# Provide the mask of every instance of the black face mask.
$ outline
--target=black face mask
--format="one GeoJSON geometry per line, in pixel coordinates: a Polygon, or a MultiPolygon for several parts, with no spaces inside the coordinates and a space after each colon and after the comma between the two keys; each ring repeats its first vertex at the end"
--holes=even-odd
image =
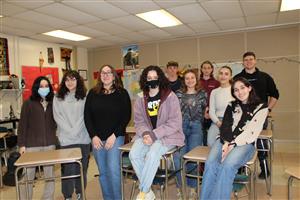
{"type": "Polygon", "coordinates": [[[159,80],[150,80],[152,81],[147,81],[146,84],[149,88],[154,89],[159,86],[159,80]]]}

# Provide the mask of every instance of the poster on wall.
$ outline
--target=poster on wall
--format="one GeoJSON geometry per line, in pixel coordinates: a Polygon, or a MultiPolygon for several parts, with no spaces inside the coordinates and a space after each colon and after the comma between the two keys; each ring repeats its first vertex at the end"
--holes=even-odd
{"type": "Polygon", "coordinates": [[[124,69],[135,69],[139,67],[139,50],[138,45],[130,45],[122,48],[123,64],[124,69]]]}
{"type": "Polygon", "coordinates": [[[141,92],[139,84],[139,80],[142,72],[142,69],[137,69],[135,70],[125,70],[123,74],[124,74],[124,82],[123,80],[124,87],[128,92],[130,96],[131,100],[135,100],[140,92],[141,92]]]}
{"type": "Polygon", "coordinates": [[[48,58],[48,63],[50,64],[54,63],[54,55],[53,48],[51,47],[49,48],[47,48],[48,58]]]}
{"type": "Polygon", "coordinates": [[[213,64],[215,68],[214,72],[214,76],[216,77],[218,76],[216,76],[219,70],[222,66],[229,66],[232,70],[232,77],[234,77],[234,76],[242,71],[244,67],[243,68],[243,63],[239,62],[233,62],[231,63],[215,63],[213,64]]]}
{"type": "Polygon", "coordinates": [[[11,74],[9,72],[9,63],[8,46],[8,40],[5,38],[0,38],[0,75],[7,75],[11,74]]]}
{"type": "Polygon", "coordinates": [[[58,67],[43,67],[40,72],[40,68],[36,66],[22,66],[22,76],[25,81],[25,88],[23,94],[23,100],[25,100],[29,98],[31,94],[31,90],[34,80],[39,76],[45,76],[49,79],[55,93],[58,89],[59,83],[59,76],[58,67]]]}

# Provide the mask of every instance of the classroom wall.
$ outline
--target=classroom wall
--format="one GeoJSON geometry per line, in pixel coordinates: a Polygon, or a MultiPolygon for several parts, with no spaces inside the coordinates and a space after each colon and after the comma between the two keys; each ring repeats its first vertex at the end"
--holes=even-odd
{"type": "MultiPolygon", "coordinates": [[[[8,40],[9,52],[10,74],[16,74],[20,76],[22,71],[21,66],[39,66],[39,56],[41,51],[44,59],[43,67],[57,67],[60,69],[65,68],[65,62],[60,60],[60,47],[69,48],[73,49],[71,57],[71,67],[76,70],[79,65],[79,69],[88,69],[88,57],[86,48],[79,48],[66,45],[62,45],[53,43],[49,43],[41,41],[29,39],[27,38],[9,35],[1,34],[0,32],[0,37],[7,38],[8,40]],[[47,50],[48,47],[52,47],[54,54],[54,63],[48,63],[47,50]]],[[[60,79],[62,76],[62,70],[59,70],[60,79]]]]}
{"type": "MultiPolygon", "coordinates": [[[[203,60],[210,60],[217,63],[236,62],[241,61],[243,53],[248,50],[256,52],[257,58],[267,60],[258,62],[257,66],[262,70],[268,73],[274,78],[280,93],[280,98],[276,107],[272,113],[275,120],[275,129],[274,136],[276,140],[300,142],[300,133],[299,129],[300,119],[299,115],[300,111],[299,101],[300,97],[299,91],[300,87],[299,77],[300,77],[299,63],[285,60],[281,60],[274,62],[269,61],[283,57],[298,61],[300,60],[300,25],[294,25],[292,26],[260,30],[247,31],[236,33],[219,34],[215,35],[173,40],[167,41],[162,41],[144,44],[138,44],[140,49],[140,55],[139,60],[141,66],[147,66],[153,64],[163,66],[170,60],[177,60],[181,66],[188,64],[195,66],[199,66],[203,60]]],[[[111,64],[117,68],[121,68],[122,63],[121,46],[104,49],[95,49],[88,52],[90,79],[92,78],[92,72],[98,70],[100,66],[106,63],[111,64]]]]}

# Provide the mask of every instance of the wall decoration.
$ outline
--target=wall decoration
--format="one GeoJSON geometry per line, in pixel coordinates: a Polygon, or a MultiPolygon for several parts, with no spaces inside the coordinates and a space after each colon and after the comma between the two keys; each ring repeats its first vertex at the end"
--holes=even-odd
{"type": "Polygon", "coordinates": [[[47,48],[48,58],[48,63],[50,64],[54,63],[54,55],[53,48],[51,47],[49,48],[47,48]]]}
{"type": "Polygon", "coordinates": [[[79,75],[83,78],[84,81],[87,81],[88,80],[87,75],[87,70],[85,70],[79,69],[78,71],[79,75]]]}
{"type": "Polygon", "coordinates": [[[36,66],[22,66],[22,76],[25,81],[25,88],[23,94],[23,100],[25,100],[29,98],[31,94],[31,91],[32,85],[35,79],[39,76],[46,76],[50,81],[53,88],[55,92],[58,90],[59,82],[59,78],[58,67],[43,67],[40,72],[40,68],[36,66]]]}
{"type": "Polygon", "coordinates": [[[139,50],[138,45],[132,45],[128,46],[122,48],[123,61],[123,65],[124,69],[135,69],[139,67],[139,50]]]}
{"type": "Polygon", "coordinates": [[[0,75],[8,75],[10,74],[9,69],[9,63],[8,46],[8,40],[5,38],[0,38],[0,75]]]}
{"type": "MultiPolygon", "coordinates": [[[[60,47],[62,48],[60,48],[61,52],[61,61],[65,61],[65,70],[71,70],[71,66],[70,64],[72,49],[60,47]]],[[[64,70],[63,71],[64,73],[64,70]]]]}
{"type": "Polygon", "coordinates": [[[131,100],[135,100],[136,99],[138,94],[142,91],[140,89],[139,82],[140,76],[143,70],[144,69],[137,69],[135,70],[125,70],[124,73],[124,77],[123,84],[124,82],[124,87],[128,92],[130,96],[131,100]]]}

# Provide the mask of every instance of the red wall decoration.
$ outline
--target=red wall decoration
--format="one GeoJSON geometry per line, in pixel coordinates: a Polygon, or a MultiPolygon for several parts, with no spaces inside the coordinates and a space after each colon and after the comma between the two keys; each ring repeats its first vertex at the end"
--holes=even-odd
{"type": "Polygon", "coordinates": [[[25,100],[29,98],[31,94],[31,91],[32,85],[35,79],[39,76],[46,76],[50,81],[55,92],[57,91],[59,84],[59,78],[58,67],[43,67],[40,72],[40,67],[30,66],[22,66],[22,78],[24,79],[25,83],[25,89],[23,93],[23,100],[25,100]]]}

